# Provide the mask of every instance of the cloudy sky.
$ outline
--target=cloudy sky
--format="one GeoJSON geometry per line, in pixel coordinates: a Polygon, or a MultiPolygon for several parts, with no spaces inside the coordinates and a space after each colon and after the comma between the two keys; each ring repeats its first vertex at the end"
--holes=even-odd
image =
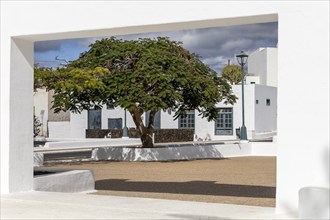
{"type": "MultiPolygon", "coordinates": [[[[153,38],[159,36],[168,36],[171,40],[180,41],[182,42],[184,47],[190,51],[199,54],[203,62],[208,65],[217,72],[220,73],[223,67],[228,64],[228,59],[230,59],[232,64],[237,64],[235,54],[238,54],[242,49],[245,53],[249,54],[261,47],[276,47],[278,40],[278,26],[277,22],[270,23],[243,25],[197,29],[185,30],[169,32],[164,32],[128,35],[117,36],[115,37],[129,40],[146,37],[153,38]]],[[[80,53],[89,50],[89,45],[102,37],[97,38],[71,39],[53,41],[35,42],[35,63],[38,63],[43,66],[52,67],[56,67],[68,61],[74,60],[78,58],[80,53]],[[56,60],[57,55],[59,59],[65,59],[63,60],[56,60]]]]}

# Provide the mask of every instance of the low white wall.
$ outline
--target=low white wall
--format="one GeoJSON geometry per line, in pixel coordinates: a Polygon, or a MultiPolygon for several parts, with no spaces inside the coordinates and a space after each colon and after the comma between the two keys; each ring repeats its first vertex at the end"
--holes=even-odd
{"type": "Polygon", "coordinates": [[[35,176],[33,180],[33,189],[37,191],[63,192],[70,192],[72,193],[93,191],[95,188],[95,180],[93,172],[90,170],[68,170],[62,169],[40,168],[33,168],[37,171],[41,171],[56,172],[56,173],[35,176]]]}
{"type": "Polygon", "coordinates": [[[277,135],[277,131],[271,131],[267,132],[252,132],[251,136],[253,140],[254,139],[265,139],[270,138],[274,139],[277,135]]]}
{"type": "Polygon", "coordinates": [[[42,166],[43,164],[44,159],[44,155],[43,153],[35,152],[33,154],[33,166],[35,167],[42,166]]]}
{"type": "Polygon", "coordinates": [[[42,150],[43,150],[44,152],[45,148],[54,149],[66,149],[85,148],[100,147],[104,147],[117,146],[115,147],[121,146],[134,145],[138,146],[142,144],[140,139],[132,139],[134,138],[126,139],[121,139],[117,138],[119,139],[78,139],[74,141],[63,141],[51,142],[47,142],[42,150]]]}
{"type": "Polygon", "coordinates": [[[266,142],[264,146],[262,146],[263,143],[254,144],[256,143],[231,143],[227,144],[221,143],[196,143],[179,144],[170,144],[162,147],[148,148],[120,147],[101,147],[93,149],[91,158],[96,161],[101,160],[130,161],[158,161],[181,160],[206,159],[247,156],[276,156],[276,144],[272,145],[266,142]]]}
{"type": "Polygon", "coordinates": [[[251,155],[251,146],[249,143],[245,143],[241,144],[239,143],[236,143],[232,144],[218,144],[213,146],[225,157],[234,157],[247,156],[251,155]]]}
{"type": "Polygon", "coordinates": [[[251,155],[254,156],[276,156],[277,154],[277,143],[271,142],[250,142],[251,150],[251,155]]]}

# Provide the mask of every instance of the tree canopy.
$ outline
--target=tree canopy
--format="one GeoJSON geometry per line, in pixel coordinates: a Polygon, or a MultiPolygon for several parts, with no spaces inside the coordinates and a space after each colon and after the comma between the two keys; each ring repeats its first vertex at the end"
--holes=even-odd
{"type": "Polygon", "coordinates": [[[238,84],[242,79],[242,71],[240,66],[234,65],[227,65],[222,71],[222,77],[227,80],[233,85],[234,84],[238,84]]]}
{"type": "Polygon", "coordinates": [[[233,104],[237,97],[232,94],[231,87],[223,78],[217,76],[217,74],[201,61],[198,55],[190,52],[182,47],[182,43],[173,41],[166,37],[159,37],[155,39],[146,38],[135,40],[122,40],[113,37],[99,40],[90,45],[90,50],[80,54],[78,59],[70,63],[67,67],[50,71],[45,70],[37,72],[36,77],[42,79],[42,84],[50,90],[54,90],[54,98],[53,107],[56,112],[63,110],[77,112],[106,104],[113,104],[129,110],[140,133],[143,146],[151,146],[152,142],[143,139],[150,138],[153,128],[154,114],[160,110],[170,110],[175,111],[175,118],[184,115],[186,111],[196,109],[202,117],[212,120],[217,117],[218,111],[215,105],[222,101],[233,104]],[[143,113],[150,111],[149,125],[144,125],[141,117],[143,113]]]}

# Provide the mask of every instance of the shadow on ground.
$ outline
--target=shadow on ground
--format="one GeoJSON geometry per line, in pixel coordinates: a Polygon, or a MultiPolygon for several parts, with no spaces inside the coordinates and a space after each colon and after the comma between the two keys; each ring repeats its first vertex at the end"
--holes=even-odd
{"type": "Polygon", "coordinates": [[[217,183],[213,181],[200,181],[178,182],[158,182],[130,181],[126,179],[108,179],[104,180],[100,180],[96,181],[95,186],[96,190],[122,191],[135,192],[167,193],[180,194],[203,195],[226,196],[246,197],[265,198],[275,198],[276,192],[276,187],[266,186],[245,185],[225,184],[217,183]]]}

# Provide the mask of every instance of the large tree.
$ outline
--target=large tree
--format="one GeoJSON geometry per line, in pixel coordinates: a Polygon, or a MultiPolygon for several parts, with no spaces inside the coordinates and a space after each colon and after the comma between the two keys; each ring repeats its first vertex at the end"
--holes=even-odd
{"type": "Polygon", "coordinates": [[[156,113],[161,110],[171,110],[175,112],[175,118],[185,115],[186,111],[196,109],[202,117],[206,117],[210,121],[217,117],[218,111],[215,105],[219,102],[234,103],[237,97],[232,94],[231,87],[223,78],[217,77],[216,73],[200,61],[199,56],[183,48],[180,42],[172,41],[164,36],[154,39],[122,40],[113,37],[99,40],[90,45],[90,49],[80,55],[78,59],[70,63],[67,67],[53,71],[42,71],[36,77],[41,78],[44,86],[55,91],[53,106],[55,112],[69,110],[75,112],[80,112],[85,109],[89,109],[96,106],[100,107],[105,104],[113,104],[129,111],[140,134],[143,147],[153,147],[152,137],[154,126],[154,118],[156,113]],[[143,113],[149,111],[149,123],[145,125],[142,119],[143,113]]]}

